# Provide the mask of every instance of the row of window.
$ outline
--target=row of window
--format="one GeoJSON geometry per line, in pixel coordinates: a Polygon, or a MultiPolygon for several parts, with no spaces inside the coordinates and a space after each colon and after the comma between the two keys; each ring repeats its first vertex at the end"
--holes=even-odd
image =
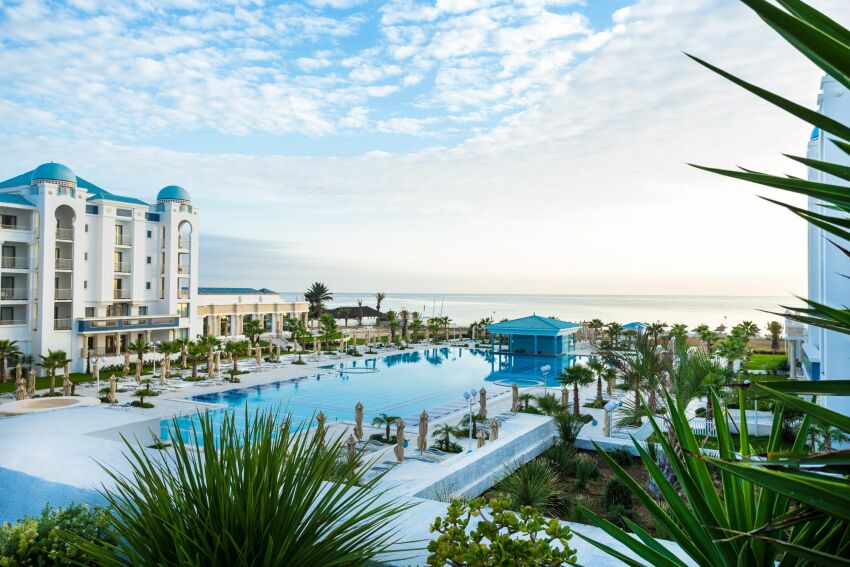
{"type": "MultiPolygon", "coordinates": [[[[145,217],[146,221],[153,222],[160,222],[160,213],[145,212],[145,217]]],[[[132,209],[116,209],[116,216],[128,217],[132,218],[132,209]]],[[[99,211],[99,206],[95,205],[86,205],[85,210],[87,214],[97,215],[99,211]]],[[[152,237],[149,230],[148,232],[148,238],[152,237]]]]}

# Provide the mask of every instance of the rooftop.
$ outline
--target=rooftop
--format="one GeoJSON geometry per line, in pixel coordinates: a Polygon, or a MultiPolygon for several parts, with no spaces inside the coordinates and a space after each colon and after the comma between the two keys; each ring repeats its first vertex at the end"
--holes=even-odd
{"type": "Polygon", "coordinates": [[[553,335],[573,329],[579,329],[581,325],[574,323],[536,315],[491,324],[486,326],[487,331],[498,334],[531,334],[553,335]]]}
{"type": "Polygon", "coordinates": [[[31,202],[24,198],[23,196],[15,194],[0,194],[0,204],[9,204],[29,207],[33,208],[34,206],[31,202]]]}
{"type": "Polygon", "coordinates": [[[259,289],[246,287],[199,287],[197,292],[201,295],[279,295],[279,293],[266,288],[259,289]]]}
{"type": "Polygon", "coordinates": [[[341,306],[324,310],[324,313],[329,313],[336,319],[344,319],[345,314],[344,310],[348,310],[347,314],[349,319],[356,319],[361,316],[366,318],[373,317],[380,317],[381,313],[374,308],[369,306],[358,306],[341,306]]]}
{"type": "Polygon", "coordinates": [[[77,187],[91,193],[87,201],[106,200],[131,204],[149,206],[146,202],[136,198],[117,195],[82,178],[74,175],[72,171],[64,165],[50,162],[39,166],[37,168],[0,182],[0,189],[30,185],[32,179],[57,179],[67,181],[76,180],[77,187]]]}

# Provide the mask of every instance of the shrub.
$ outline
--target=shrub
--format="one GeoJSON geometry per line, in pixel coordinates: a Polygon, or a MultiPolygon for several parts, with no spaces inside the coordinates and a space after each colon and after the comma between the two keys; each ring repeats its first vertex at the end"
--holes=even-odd
{"type": "Polygon", "coordinates": [[[575,417],[571,412],[563,412],[554,417],[556,426],[558,430],[561,444],[569,447],[573,447],[576,439],[580,431],[587,421],[582,417],[575,417]]]}
{"type": "Polygon", "coordinates": [[[92,556],[84,552],[75,544],[67,543],[66,533],[71,533],[83,539],[95,539],[111,545],[118,541],[113,532],[109,529],[108,516],[103,509],[84,505],[73,505],[66,508],[52,508],[45,506],[40,517],[26,516],[13,524],[3,523],[0,527],[0,565],[6,566],[43,565],[97,565],[92,556]]]}
{"type": "MultiPolygon", "coordinates": [[[[461,445],[453,441],[449,441],[448,448],[445,447],[442,442],[439,441],[432,444],[431,448],[443,451],[449,453],[460,453],[464,451],[461,445]]],[[[378,436],[382,439],[383,439],[383,436],[378,436]]]]}
{"type": "Polygon", "coordinates": [[[591,479],[598,477],[599,473],[597,462],[591,457],[585,454],[579,454],[574,457],[575,465],[575,477],[579,486],[584,486],[591,479]]]}
{"type": "Polygon", "coordinates": [[[531,506],[545,514],[553,514],[557,512],[563,489],[559,476],[550,462],[542,457],[521,465],[513,472],[505,477],[497,486],[498,490],[505,493],[509,499],[511,509],[518,510],[525,506],[531,506]]]}
{"type": "Polygon", "coordinates": [[[484,509],[486,503],[483,498],[477,498],[466,504],[456,500],[450,503],[445,520],[437,516],[429,531],[441,534],[428,544],[428,565],[440,567],[447,565],[556,565],[571,564],[575,562],[576,554],[568,545],[572,535],[569,527],[562,525],[555,519],[545,520],[539,510],[524,506],[518,515],[508,510],[509,498],[495,498],[490,501],[492,512],[489,518],[484,509]],[[472,516],[481,518],[473,530],[467,531],[472,516]]]}
{"type": "Polygon", "coordinates": [[[549,460],[556,469],[564,476],[573,476],[575,473],[575,450],[571,447],[558,444],[551,447],[544,451],[541,456],[549,460]]]}
{"type": "Polygon", "coordinates": [[[619,465],[623,467],[629,467],[632,463],[633,457],[631,453],[624,447],[619,448],[608,451],[608,455],[619,465]]]}
{"type": "Polygon", "coordinates": [[[635,514],[634,509],[630,506],[625,506],[620,504],[611,506],[607,510],[606,518],[612,523],[622,529],[627,529],[627,524],[624,519],[635,520],[635,514]]]}
{"type": "Polygon", "coordinates": [[[633,504],[632,494],[629,488],[622,480],[617,477],[610,477],[606,483],[604,491],[604,504],[606,509],[610,510],[614,507],[619,506],[623,506],[631,508],[633,504]]]}

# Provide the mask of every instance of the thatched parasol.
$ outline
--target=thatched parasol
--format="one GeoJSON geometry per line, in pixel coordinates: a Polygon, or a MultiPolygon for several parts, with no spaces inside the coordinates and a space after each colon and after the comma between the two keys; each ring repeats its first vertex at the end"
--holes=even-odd
{"type": "Polygon", "coordinates": [[[316,420],[317,424],[314,438],[319,447],[324,447],[325,427],[324,425],[326,418],[325,414],[321,411],[316,415],[316,420]]]}
{"type": "Polygon", "coordinates": [[[16,372],[17,376],[16,381],[16,400],[20,401],[26,398],[27,391],[26,382],[22,377],[20,372],[16,372]]]}
{"type": "Polygon", "coordinates": [[[561,392],[561,405],[565,408],[569,407],[569,393],[568,389],[566,385],[562,387],[561,392]]]}
{"type": "Polygon", "coordinates": [[[124,376],[125,376],[129,375],[130,369],[130,356],[129,352],[125,352],[124,355],[124,363],[123,372],[124,376]]]}
{"type": "Polygon", "coordinates": [[[363,429],[362,425],[363,421],[363,406],[359,401],[355,406],[355,420],[354,435],[359,442],[363,437],[363,429]]]}
{"type": "Polygon", "coordinates": [[[481,448],[485,445],[486,441],[486,433],[482,430],[478,430],[477,435],[477,448],[481,448]]]}
{"type": "Polygon", "coordinates": [[[394,450],[396,456],[399,463],[402,463],[404,459],[404,431],[405,425],[403,420],[399,419],[397,422],[397,441],[394,450]]]}
{"type": "Polygon", "coordinates": [[[346,441],[346,454],[348,462],[351,463],[355,461],[356,457],[356,451],[355,449],[356,441],[353,435],[349,435],[348,439],[346,441]]]}
{"type": "Polygon", "coordinates": [[[495,441],[498,437],[500,424],[498,420],[495,419],[491,421],[490,430],[490,442],[495,441]]]}
{"type": "Polygon", "coordinates": [[[256,364],[260,366],[262,359],[261,360],[262,353],[262,348],[258,343],[257,347],[255,349],[255,356],[256,364]]]}
{"type": "Polygon", "coordinates": [[[34,369],[30,369],[28,373],[27,386],[27,396],[31,398],[34,397],[36,388],[36,373],[34,369]]]}
{"type": "Polygon", "coordinates": [[[417,447],[421,454],[427,448],[427,441],[428,427],[429,417],[426,411],[423,411],[420,416],[418,430],[417,447]]]}
{"type": "Polygon", "coordinates": [[[515,413],[519,411],[519,397],[518,386],[514,383],[511,388],[512,388],[512,412],[515,413]]]}
{"type": "Polygon", "coordinates": [[[482,387],[479,392],[479,407],[478,416],[483,419],[486,419],[487,415],[487,411],[486,406],[487,403],[486,390],[482,387]]]}
{"type": "Polygon", "coordinates": [[[141,380],[143,363],[141,357],[140,357],[136,359],[135,376],[137,384],[141,384],[141,380]]]}
{"type": "Polygon", "coordinates": [[[63,368],[63,396],[71,396],[72,387],[69,374],[69,365],[66,361],[63,368]]]}
{"type": "Polygon", "coordinates": [[[109,379],[110,383],[108,397],[108,401],[112,404],[117,403],[117,380],[114,374],[112,374],[109,379]]]}

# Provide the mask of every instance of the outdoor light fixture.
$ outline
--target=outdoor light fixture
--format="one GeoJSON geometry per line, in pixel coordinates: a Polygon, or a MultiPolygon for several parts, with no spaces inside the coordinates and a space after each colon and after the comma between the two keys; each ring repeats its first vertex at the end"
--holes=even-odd
{"type": "Polygon", "coordinates": [[[468,428],[469,432],[469,448],[466,453],[471,453],[472,451],[472,419],[472,402],[477,394],[476,388],[473,388],[468,391],[464,391],[463,396],[467,400],[468,404],[469,420],[468,428]]]}

